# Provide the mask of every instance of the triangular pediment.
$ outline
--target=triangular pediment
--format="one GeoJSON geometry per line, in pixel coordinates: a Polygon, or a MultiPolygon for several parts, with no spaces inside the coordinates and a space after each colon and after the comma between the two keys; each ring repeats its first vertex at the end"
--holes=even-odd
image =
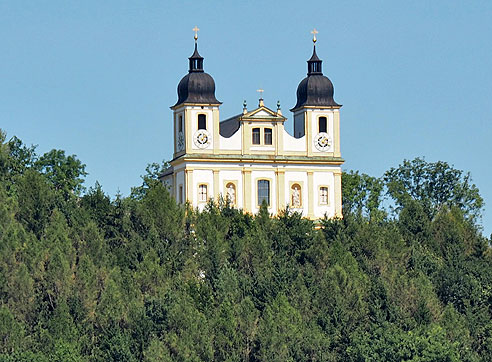
{"type": "Polygon", "coordinates": [[[256,117],[268,117],[272,116],[271,114],[262,109],[263,110],[260,110],[256,113],[253,115],[256,117]]]}
{"type": "Polygon", "coordinates": [[[286,119],[282,115],[264,106],[260,106],[260,107],[249,112],[248,112],[242,116],[243,120],[244,118],[251,119],[274,119],[278,120],[279,118],[282,119],[286,119]]]}

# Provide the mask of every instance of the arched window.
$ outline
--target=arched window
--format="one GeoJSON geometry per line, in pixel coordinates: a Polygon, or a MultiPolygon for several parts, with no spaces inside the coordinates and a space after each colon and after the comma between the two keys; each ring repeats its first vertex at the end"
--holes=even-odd
{"type": "Polygon", "coordinates": [[[265,128],[264,131],[264,144],[267,145],[272,145],[272,129],[270,128],[265,128]]]}
{"type": "Polygon", "coordinates": [[[319,120],[319,128],[318,132],[327,132],[327,118],[323,116],[324,117],[319,117],[318,122],[319,120]]]}
{"type": "Polygon", "coordinates": [[[233,205],[235,205],[236,201],[236,188],[234,183],[230,182],[226,184],[226,200],[227,200],[233,205]]]}
{"type": "Polygon", "coordinates": [[[265,201],[268,206],[270,206],[270,181],[268,180],[258,180],[257,192],[258,198],[258,206],[261,206],[264,201],[265,201]]]}
{"type": "Polygon", "coordinates": [[[260,143],[260,128],[253,128],[252,131],[252,144],[257,145],[261,144],[260,143]]]}
{"type": "Polygon", "coordinates": [[[204,114],[199,114],[198,117],[198,130],[204,129],[205,131],[207,128],[206,115],[204,114]]]}
{"type": "Polygon", "coordinates": [[[179,115],[178,128],[178,132],[183,132],[183,120],[182,115],[179,115]]]}
{"type": "Polygon", "coordinates": [[[298,184],[296,183],[291,186],[291,207],[294,208],[301,208],[302,206],[302,201],[301,186],[298,184]]]}
{"type": "Polygon", "coordinates": [[[207,185],[205,184],[201,184],[199,185],[198,194],[198,201],[201,202],[207,202],[208,198],[208,194],[207,185]]]}
{"type": "Polygon", "coordinates": [[[181,203],[182,205],[183,201],[183,185],[179,185],[179,203],[181,203]]]}

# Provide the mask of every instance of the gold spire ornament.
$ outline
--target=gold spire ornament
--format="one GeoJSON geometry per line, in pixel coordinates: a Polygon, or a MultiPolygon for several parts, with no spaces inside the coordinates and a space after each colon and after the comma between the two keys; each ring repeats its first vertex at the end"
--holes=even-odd
{"type": "Polygon", "coordinates": [[[192,29],[195,33],[194,38],[195,42],[197,42],[198,36],[198,32],[200,29],[196,26],[192,29]]]}
{"type": "Polygon", "coordinates": [[[313,34],[313,44],[315,44],[317,40],[316,35],[317,33],[318,35],[318,31],[314,28],[312,32],[311,30],[311,34],[313,34]]]}

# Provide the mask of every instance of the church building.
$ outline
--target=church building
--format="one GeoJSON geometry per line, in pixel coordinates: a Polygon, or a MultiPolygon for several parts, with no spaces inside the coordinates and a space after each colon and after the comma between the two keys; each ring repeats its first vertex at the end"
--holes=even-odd
{"type": "Polygon", "coordinates": [[[220,102],[215,95],[215,83],[212,77],[203,70],[203,59],[197,51],[197,36],[195,27],[195,45],[194,52],[189,59],[189,72],[181,80],[177,88],[178,100],[171,108],[173,112],[172,133],[174,137],[174,152],[170,167],[160,175],[160,180],[166,184],[177,201],[181,203],[189,202],[193,208],[203,209],[211,197],[216,201],[221,197],[228,200],[235,207],[250,213],[257,213],[262,203],[266,203],[270,213],[274,215],[287,208],[301,213],[305,217],[313,219],[341,217],[341,164],[345,161],[341,158],[340,145],[339,111],[341,106],[334,101],[334,85],[322,72],[322,62],[316,54],[316,30],[313,39],[314,47],[312,56],[307,62],[308,70],[307,75],[299,84],[297,90],[297,104],[290,110],[293,114],[293,136],[283,128],[287,118],[283,115],[279,105],[274,109],[268,108],[261,97],[257,108],[248,110],[245,103],[242,112],[232,117],[222,120],[220,116],[220,102]]]}

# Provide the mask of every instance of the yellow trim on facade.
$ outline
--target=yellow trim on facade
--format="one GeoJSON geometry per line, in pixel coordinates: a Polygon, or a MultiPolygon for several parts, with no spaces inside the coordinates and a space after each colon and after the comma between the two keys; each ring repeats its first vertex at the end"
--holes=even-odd
{"type": "Polygon", "coordinates": [[[285,171],[283,170],[277,170],[275,171],[277,182],[276,192],[277,198],[276,197],[277,202],[277,210],[283,210],[286,208],[285,199],[285,171]]]}
{"type": "Polygon", "coordinates": [[[308,192],[308,208],[307,217],[312,219],[313,217],[314,219],[314,196],[312,191],[314,186],[314,181],[313,174],[312,170],[307,172],[308,186],[308,190],[311,190],[311,192],[308,192]]]}
{"type": "Polygon", "coordinates": [[[248,212],[252,212],[251,201],[251,170],[244,170],[242,171],[243,177],[243,207],[244,211],[248,212]]]}
{"type": "Polygon", "coordinates": [[[335,194],[335,217],[337,217],[341,218],[342,216],[342,204],[341,183],[341,172],[334,175],[334,184],[335,190],[334,188],[335,194]]]}
{"type": "Polygon", "coordinates": [[[340,147],[340,115],[338,111],[335,111],[333,115],[333,123],[334,133],[333,137],[334,147],[334,151],[333,155],[336,157],[340,157],[341,156],[340,147]]]}
{"type": "Polygon", "coordinates": [[[219,184],[219,171],[218,169],[214,169],[213,172],[213,190],[214,198],[216,201],[219,200],[220,195],[219,184]]]}
{"type": "Polygon", "coordinates": [[[306,112],[304,113],[305,125],[305,136],[307,144],[306,146],[307,152],[307,156],[312,158],[313,154],[313,143],[312,122],[312,112],[306,112]]]}
{"type": "Polygon", "coordinates": [[[213,129],[213,150],[214,154],[219,154],[220,150],[220,134],[219,129],[220,125],[219,124],[219,109],[215,107],[212,111],[213,129]]]}
{"type": "Polygon", "coordinates": [[[194,199],[193,196],[193,170],[187,169],[185,171],[185,186],[186,190],[185,192],[184,199],[192,204],[194,199]]]}

